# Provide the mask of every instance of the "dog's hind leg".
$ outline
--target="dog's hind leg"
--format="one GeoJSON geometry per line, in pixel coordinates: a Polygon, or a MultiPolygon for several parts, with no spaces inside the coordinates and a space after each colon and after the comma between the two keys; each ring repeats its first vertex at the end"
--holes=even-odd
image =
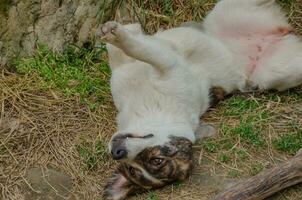
{"type": "Polygon", "coordinates": [[[253,78],[253,82],[257,85],[258,85],[261,90],[270,89],[276,89],[280,91],[281,91],[298,86],[302,84],[302,53],[301,56],[298,55],[294,58],[290,55],[287,56],[293,60],[288,61],[289,59],[285,61],[280,59],[280,63],[275,62],[271,65],[261,68],[254,73],[253,78]]]}
{"type": "Polygon", "coordinates": [[[143,35],[133,35],[119,23],[112,21],[113,22],[108,22],[102,26],[98,32],[98,36],[105,42],[112,44],[122,50],[127,55],[138,60],[145,62],[152,65],[154,67],[160,72],[164,73],[178,65],[182,61],[177,53],[172,48],[168,43],[152,37],[143,35]]]}
{"type": "Polygon", "coordinates": [[[240,36],[253,36],[277,34],[286,35],[291,31],[291,27],[288,23],[284,13],[278,5],[274,0],[223,0],[218,3],[206,18],[204,22],[204,27],[206,31],[212,35],[216,35],[220,38],[237,38],[240,36]]]}

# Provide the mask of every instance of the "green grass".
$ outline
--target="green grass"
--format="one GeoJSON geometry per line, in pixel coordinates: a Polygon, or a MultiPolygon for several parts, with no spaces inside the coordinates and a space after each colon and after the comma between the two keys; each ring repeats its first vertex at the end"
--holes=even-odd
{"type": "Polygon", "coordinates": [[[245,150],[238,148],[234,148],[233,153],[234,151],[234,156],[239,159],[241,160],[245,160],[248,156],[247,152],[245,150]]]}
{"type": "Polygon", "coordinates": [[[205,139],[201,144],[202,148],[206,151],[210,153],[214,153],[221,149],[221,147],[220,143],[216,141],[213,139],[205,139]]]}
{"type": "Polygon", "coordinates": [[[92,170],[96,168],[98,166],[99,162],[100,164],[108,158],[105,142],[102,141],[98,139],[94,142],[90,142],[86,140],[82,140],[79,144],[76,145],[76,149],[82,159],[83,162],[85,166],[88,170],[92,170]]]}
{"type": "Polygon", "coordinates": [[[98,60],[101,54],[105,52],[104,47],[98,50],[80,49],[70,46],[61,54],[53,52],[43,47],[38,48],[34,56],[30,58],[20,59],[16,62],[16,66],[17,72],[33,76],[37,76],[43,80],[43,84],[42,88],[53,88],[58,89],[63,92],[67,96],[79,96],[83,102],[90,102],[93,108],[95,102],[101,102],[108,98],[109,90],[109,80],[108,82],[110,71],[107,62],[103,60],[98,60]]]}
{"type": "Polygon", "coordinates": [[[149,192],[146,198],[144,199],[147,200],[159,200],[159,199],[155,193],[153,192],[149,192]]]}
{"type": "Polygon", "coordinates": [[[264,169],[264,167],[262,163],[255,163],[250,167],[252,167],[250,171],[251,176],[257,175],[259,173],[264,169]]]}
{"type": "Polygon", "coordinates": [[[283,7],[285,11],[289,12],[291,8],[292,5],[296,3],[296,0],[277,0],[277,2],[280,6],[281,4],[282,9],[283,7]]]}
{"type": "Polygon", "coordinates": [[[235,178],[255,175],[262,171],[266,168],[265,162],[268,149],[274,149],[279,151],[273,151],[274,154],[280,154],[295,155],[298,150],[302,148],[302,130],[299,124],[300,117],[298,111],[293,108],[292,104],[300,104],[301,96],[301,88],[294,89],[282,92],[268,92],[252,94],[237,94],[221,102],[214,111],[215,114],[223,116],[219,122],[218,131],[219,137],[215,138],[207,138],[200,142],[200,145],[205,152],[222,169],[230,168],[225,172],[228,178],[235,178]],[[287,124],[283,117],[288,116],[296,116],[287,124]],[[281,135],[280,132],[288,132],[281,135]]]}
{"type": "Polygon", "coordinates": [[[221,162],[225,163],[229,161],[231,159],[229,155],[225,153],[222,153],[218,155],[218,160],[221,162]]]}
{"type": "Polygon", "coordinates": [[[293,89],[286,91],[286,95],[294,99],[295,100],[302,100],[302,90],[300,89],[293,89]]]}
{"type": "MultiPolygon", "coordinates": [[[[244,145],[247,148],[258,148],[263,147],[265,143],[262,135],[263,127],[270,117],[269,113],[265,110],[263,106],[268,99],[258,99],[235,95],[222,103],[220,109],[223,114],[224,118],[235,122],[232,126],[226,121],[222,121],[220,124],[219,131],[220,135],[219,139],[208,139],[204,140],[201,145],[207,152],[214,153],[223,150],[227,150],[231,148],[240,140],[240,143],[244,145]]],[[[220,159],[225,160],[225,157],[220,159]]]]}
{"type": "Polygon", "coordinates": [[[99,8],[99,13],[97,17],[97,20],[99,24],[105,23],[106,21],[113,20],[115,15],[112,13],[115,13],[118,8],[120,8],[124,0],[103,0],[99,8]]]}
{"type": "Polygon", "coordinates": [[[149,33],[154,33],[162,27],[168,28],[177,26],[181,23],[187,21],[201,21],[205,16],[207,11],[213,7],[215,0],[210,0],[188,1],[182,0],[178,1],[172,0],[156,0],[148,1],[140,0],[134,1],[130,0],[132,1],[127,1],[130,13],[138,19],[142,26],[143,30],[149,33]]]}
{"type": "Polygon", "coordinates": [[[241,120],[239,124],[234,128],[231,130],[230,131],[240,137],[241,141],[245,143],[256,147],[260,147],[263,146],[264,142],[262,138],[261,137],[261,129],[255,125],[253,121],[249,120],[248,121],[242,120],[241,120]]]}
{"type": "Polygon", "coordinates": [[[244,97],[240,96],[235,96],[231,98],[226,100],[223,104],[224,106],[224,115],[227,116],[236,116],[240,115],[244,112],[252,111],[258,107],[259,107],[258,103],[254,100],[252,99],[248,99],[244,97]]]}
{"type": "Polygon", "coordinates": [[[281,151],[286,152],[293,155],[297,153],[298,150],[302,148],[302,130],[298,130],[297,132],[293,133],[286,133],[280,136],[273,141],[273,145],[276,149],[281,151]]]}
{"type": "Polygon", "coordinates": [[[234,178],[250,174],[256,174],[263,169],[258,165],[253,165],[253,159],[249,154],[260,153],[267,147],[265,133],[266,126],[271,120],[276,119],[270,115],[269,110],[265,110],[267,102],[271,102],[270,98],[279,99],[276,97],[267,97],[267,96],[259,98],[254,96],[248,97],[244,95],[235,95],[221,103],[218,108],[219,113],[223,115],[223,118],[218,128],[219,138],[209,138],[205,139],[200,143],[203,150],[212,155],[211,157],[218,161],[218,163],[224,164],[228,166],[231,166],[235,169],[232,169],[227,172],[227,177],[234,178]],[[244,173],[240,170],[234,170],[239,169],[245,166],[244,173]],[[245,167],[248,162],[251,168],[245,167]]]}
{"type": "Polygon", "coordinates": [[[240,172],[236,170],[233,170],[233,169],[229,171],[227,176],[230,178],[238,178],[240,176],[240,172]]]}
{"type": "Polygon", "coordinates": [[[181,187],[183,182],[181,181],[176,181],[171,184],[174,189],[177,189],[181,187]]]}
{"type": "Polygon", "coordinates": [[[257,120],[256,119],[249,116],[246,120],[245,118],[240,118],[240,121],[235,126],[231,126],[227,125],[223,122],[220,127],[221,138],[221,142],[217,144],[213,143],[213,141],[209,144],[204,145],[209,148],[208,149],[213,151],[221,149],[227,149],[232,147],[239,138],[242,144],[243,143],[248,146],[253,147],[258,147],[256,148],[263,146],[264,142],[262,137],[261,136],[261,124],[257,124],[257,120]]]}

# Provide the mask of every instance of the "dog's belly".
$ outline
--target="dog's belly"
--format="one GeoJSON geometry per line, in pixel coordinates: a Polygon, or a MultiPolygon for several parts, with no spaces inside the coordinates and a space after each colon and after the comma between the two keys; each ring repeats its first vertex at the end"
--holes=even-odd
{"type": "Polygon", "coordinates": [[[246,74],[248,78],[252,76],[256,70],[260,67],[265,67],[265,64],[269,59],[276,51],[280,42],[283,39],[279,36],[271,35],[269,36],[260,37],[252,38],[246,38],[244,42],[247,44],[241,51],[245,59],[244,60],[246,74]]]}
{"type": "Polygon", "coordinates": [[[224,35],[223,37],[228,46],[234,54],[237,59],[240,60],[245,69],[246,77],[249,81],[253,82],[252,78],[256,71],[264,67],[269,63],[270,59],[278,50],[285,36],[289,34],[289,29],[277,29],[277,31],[273,31],[269,32],[250,35],[251,34],[242,34],[224,35]]]}

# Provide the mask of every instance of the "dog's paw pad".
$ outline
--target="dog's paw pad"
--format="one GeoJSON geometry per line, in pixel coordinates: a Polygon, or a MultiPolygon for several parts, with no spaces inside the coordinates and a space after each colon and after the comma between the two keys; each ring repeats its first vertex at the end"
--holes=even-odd
{"type": "Polygon", "coordinates": [[[122,27],[119,23],[114,21],[110,21],[101,26],[96,32],[95,36],[101,38],[101,40],[105,41],[106,42],[113,42],[117,40],[117,39],[120,35],[122,31],[121,28],[122,27]]]}

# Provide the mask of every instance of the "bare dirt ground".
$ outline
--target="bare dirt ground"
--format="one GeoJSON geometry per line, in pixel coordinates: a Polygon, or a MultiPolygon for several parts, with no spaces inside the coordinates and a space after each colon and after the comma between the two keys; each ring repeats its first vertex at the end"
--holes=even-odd
{"type": "MultiPolygon", "coordinates": [[[[111,100],[105,101],[93,108],[81,102],[80,98],[75,95],[67,97],[55,88],[51,89],[41,89],[40,85],[43,81],[38,76],[22,75],[13,72],[9,72],[3,68],[0,75],[0,199],[6,200],[63,199],[100,200],[104,184],[117,165],[106,152],[106,144],[115,129],[115,109],[111,100]]],[[[270,168],[292,157],[302,138],[294,136],[289,138],[283,136],[289,134],[301,134],[302,126],[302,89],[298,88],[293,90],[280,93],[273,92],[250,94],[237,94],[209,110],[203,119],[216,127],[219,133],[219,137],[195,144],[195,168],[191,177],[183,183],[176,183],[159,190],[132,197],[141,200],[174,199],[193,200],[198,199],[207,200],[215,193],[237,181],[254,175],[266,168],[270,168]],[[250,132],[259,132],[256,135],[250,132]],[[241,133],[233,135],[236,131],[241,133]]],[[[136,13],[146,30],[152,32],[161,27],[177,26],[180,22],[201,19],[212,6],[214,2],[209,0],[204,2],[175,0],[163,11],[164,5],[158,2],[146,3],[144,12],[136,13]]],[[[284,7],[297,35],[302,33],[302,2],[298,1],[279,1],[284,7]]],[[[299,185],[283,191],[271,198],[275,200],[302,200],[302,186],[299,185]]],[[[141,1],[134,4],[129,4],[129,8],[134,9],[140,7],[141,1]]]]}

